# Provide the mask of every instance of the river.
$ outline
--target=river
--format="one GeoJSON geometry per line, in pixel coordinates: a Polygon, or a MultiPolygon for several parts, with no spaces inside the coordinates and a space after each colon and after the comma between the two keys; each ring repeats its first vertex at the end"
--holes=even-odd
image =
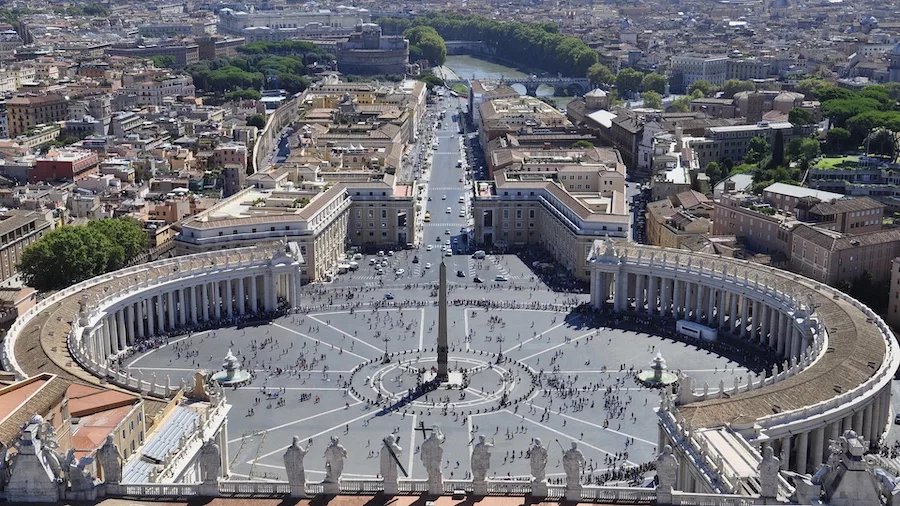
{"type": "MultiPolygon", "coordinates": [[[[461,78],[467,80],[513,78],[525,77],[527,74],[511,67],[467,55],[449,55],[446,60],[444,66],[449,68],[461,78]]],[[[537,91],[538,97],[551,98],[558,108],[563,108],[573,97],[555,97],[553,87],[541,86],[537,91]]],[[[521,94],[525,93],[524,87],[518,85],[514,86],[521,94]]]]}

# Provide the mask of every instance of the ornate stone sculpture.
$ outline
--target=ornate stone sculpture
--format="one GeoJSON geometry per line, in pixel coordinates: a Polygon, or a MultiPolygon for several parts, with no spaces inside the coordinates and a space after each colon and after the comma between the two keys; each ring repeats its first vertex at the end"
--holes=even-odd
{"type": "Polygon", "coordinates": [[[673,453],[671,445],[665,445],[656,460],[656,465],[658,481],[657,488],[657,496],[664,498],[660,500],[671,501],[671,492],[677,485],[676,480],[678,468],[678,463],[673,453]]]}
{"type": "Polygon", "coordinates": [[[433,427],[430,436],[422,443],[420,451],[420,458],[427,472],[427,476],[429,493],[434,494],[443,494],[443,487],[441,471],[441,466],[443,454],[443,449],[441,446],[445,438],[437,427],[433,427]]]}
{"type": "Polygon", "coordinates": [[[490,466],[490,450],[494,445],[486,441],[485,435],[478,435],[478,442],[474,445],[471,460],[471,468],[474,481],[484,481],[490,466]]]}
{"type": "Polygon", "coordinates": [[[777,497],[778,487],[778,479],[780,467],[780,460],[774,454],[774,450],[769,444],[763,447],[763,457],[758,467],[760,484],[760,497],[773,498],[777,497]]]}
{"type": "Polygon", "coordinates": [[[545,470],[548,459],[548,453],[546,448],[542,446],[542,441],[538,438],[534,438],[533,445],[530,450],[530,466],[532,478],[532,495],[536,497],[546,497],[547,493],[545,470]]]}
{"type": "Polygon", "coordinates": [[[325,483],[338,483],[342,474],[344,465],[344,460],[347,456],[347,452],[345,448],[339,444],[339,438],[332,436],[329,444],[325,451],[324,455],[326,462],[325,466],[326,472],[325,483]]]}
{"type": "Polygon", "coordinates": [[[548,459],[548,453],[546,448],[542,446],[542,441],[538,438],[534,438],[533,445],[530,451],[530,468],[533,479],[536,482],[542,482],[546,479],[545,470],[548,459]]]}
{"type": "Polygon", "coordinates": [[[383,439],[383,446],[380,455],[380,471],[384,481],[384,490],[385,494],[398,494],[398,460],[402,452],[402,448],[396,444],[396,439],[392,433],[383,439]]]}
{"type": "Polygon", "coordinates": [[[0,491],[5,490],[6,485],[8,482],[10,472],[7,454],[8,452],[8,448],[6,444],[0,441],[0,491]]]}
{"type": "Polygon", "coordinates": [[[478,442],[474,445],[471,457],[471,468],[474,484],[474,494],[483,496],[487,494],[487,488],[485,480],[490,466],[490,450],[494,444],[487,442],[484,435],[478,435],[478,442]]]}
{"type": "Polygon", "coordinates": [[[215,483],[220,475],[221,465],[221,456],[219,447],[212,439],[208,439],[204,443],[201,449],[199,460],[200,466],[201,479],[203,483],[215,483]]]}
{"type": "Polygon", "coordinates": [[[293,436],[292,443],[285,452],[283,458],[292,497],[305,497],[305,481],[304,457],[308,452],[308,448],[304,448],[299,445],[299,437],[293,436]]]}
{"type": "Polygon", "coordinates": [[[115,443],[112,435],[108,435],[105,444],[97,451],[97,456],[103,472],[104,482],[108,485],[114,485],[120,483],[122,476],[122,458],[119,449],[115,443]]]}
{"type": "Polygon", "coordinates": [[[580,500],[580,494],[581,488],[580,475],[585,463],[585,459],[583,453],[578,448],[576,442],[571,442],[571,448],[564,453],[562,461],[566,478],[566,498],[570,500],[580,500]]]}

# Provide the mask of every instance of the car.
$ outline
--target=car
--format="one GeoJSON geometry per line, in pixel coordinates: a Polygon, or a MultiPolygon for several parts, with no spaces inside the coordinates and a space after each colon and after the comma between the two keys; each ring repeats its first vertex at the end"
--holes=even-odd
{"type": "Polygon", "coordinates": [[[451,257],[453,255],[452,251],[448,249],[448,250],[445,251],[445,256],[447,257],[451,257]]]}
{"type": "Polygon", "coordinates": [[[463,204],[465,203],[465,199],[464,196],[460,196],[458,199],[458,203],[463,204]]]}
{"type": "Polygon", "coordinates": [[[458,182],[462,183],[463,182],[463,178],[459,178],[458,181],[458,182]]]}
{"type": "Polygon", "coordinates": [[[375,272],[376,275],[383,275],[384,273],[383,269],[381,269],[380,267],[376,269],[375,272]]]}
{"type": "MultiPolygon", "coordinates": [[[[444,234],[446,235],[450,235],[450,231],[449,229],[445,229],[445,230],[444,234]]],[[[439,241],[440,243],[440,240],[439,241]]]]}
{"type": "Polygon", "coordinates": [[[446,209],[446,213],[449,214],[453,213],[452,212],[452,208],[451,207],[447,207],[446,209]]]}
{"type": "Polygon", "coordinates": [[[401,268],[395,271],[395,275],[400,276],[402,276],[404,273],[405,275],[405,270],[401,268]]]}
{"type": "Polygon", "coordinates": [[[433,245],[429,244],[426,247],[426,251],[432,251],[433,249],[433,245]]]}
{"type": "Polygon", "coordinates": [[[428,199],[429,202],[432,201],[432,197],[429,196],[428,199]]]}
{"type": "Polygon", "coordinates": [[[459,277],[466,277],[466,273],[465,272],[461,270],[457,270],[456,272],[456,276],[459,277]]]}
{"type": "Polygon", "coordinates": [[[384,296],[385,299],[388,300],[392,300],[394,299],[394,295],[390,293],[386,293],[384,296]]]}
{"type": "Polygon", "coordinates": [[[458,216],[461,217],[465,217],[466,215],[464,210],[462,209],[460,209],[458,216]]]}
{"type": "Polygon", "coordinates": [[[495,276],[494,280],[500,282],[504,282],[508,281],[508,277],[504,275],[499,275],[495,276]]]}
{"type": "Polygon", "coordinates": [[[387,256],[391,257],[394,256],[394,252],[392,251],[388,251],[387,254],[387,256]]]}
{"type": "Polygon", "coordinates": [[[446,195],[442,195],[442,200],[446,200],[447,198],[447,196],[446,195]]]}
{"type": "Polygon", "coordinates": [[[372,266],[376,265],[379,262],[374,258],[373,258],[369,260],[369,265],[372,266]]]}
{"type": "Polygon", "coordinates": [[[483,281],[480,277],[476,276],[473,279],[474,282],[477,283],[483,283],[483,281]]]}
{"type": "Polygon", "coordinates": [[[418,256],[414,256],[413,260],[412,258],[412,263],[419,263],[419,258],[418,256]]]}
{"type": "Polygon", "coordinates": [[[378,257],[382,257],[386,255],[385,254],[384,251],[379,251],[377,254],[378,257]]]}
{"type": "Polygon", "coordinates": [[[430,269],[432,266],[432,264],[430,263],[426,263],[424,266],[425,269],[430,269]]]}

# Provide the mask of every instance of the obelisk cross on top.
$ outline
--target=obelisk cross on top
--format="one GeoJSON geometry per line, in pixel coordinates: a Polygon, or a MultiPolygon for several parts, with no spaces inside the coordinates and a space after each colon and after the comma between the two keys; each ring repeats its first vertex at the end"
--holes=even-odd
{"type": "Polygon", "coordinates": [[[438,329],[437,356],[437,380],[440,382],[445,382],[449,380],[448,369],[448,354],[449,350],[448,341],[448,323],[447,274],[447,269],[445,264],[442,260],[439,270],[439,306],[438,329]]]}

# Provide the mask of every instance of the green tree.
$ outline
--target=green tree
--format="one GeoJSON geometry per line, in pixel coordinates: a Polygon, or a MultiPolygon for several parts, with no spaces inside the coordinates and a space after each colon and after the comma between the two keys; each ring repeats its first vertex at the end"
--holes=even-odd
{"type": "Polygon", "coordinates": [[[648,73],[643,78],[641,84],[641,89],[644,91],[653,91],[661,95],[665,94],[665,91],[667,80],[664,76],[658,73],[648,73]]]}
{"type": "Polygon", "coordinates": [[[836,126],[845,127],[848,120],[853,117],[869,111],[878,111],[882,107],[881,103],[874,99],[854,97],[855,98],[843,98],[827,100],[822,103],[821,109],[823,116],[832,120],[836,126]]]}
{"type": "Polygon", "coordinates": [[[688,88],[688,92],[693,96],[694,92],[699,90],[704,96],[709,96],[716,92],[717,88],[708,81],[702,79],[693,82],[688,88]]]}
{"type": "Polygon", "coordinates": [[[744,162],[751,164],[758,163],[769,154],[769,145],[764,137],[755,137],[750,140],[747,153],[744,158],[744,162]]]}
{"type": "Polygon", "coordinates": [[[810,125],[816,123],[814,114],[806,109],[795,107],[790,110],[788,117],[789,122],[795,125],[810,125]]]}
{"type": "Polygon", "coordinates": [[[174,66],[176,60],[174,56],[170,55],[155,55],[148,58],[153,64],[157,68],[170,68],[174,66]]]}
{"type": "Polygon", "coordinates": [[[427,89],[430,90],[437,86],[444,86],[445,84],[444,80],[433,74],[429,73],[423,75],[419,77],[419,80],[426,83],[427,89]]]}
{"type": "Polygon", "coordinates": [[[725,167],[717,162],[713,161],[714,162],[709,162],[705,168],[705,173],[709,179],[712,186],[716,184],[723,179],[729,175],[725,167]]]}
{"type": "Polygon", "coordinates": [[[690,112],[690,106],[691,96],[680,96],[671,102],[670,108],[675,111],[680,112],[690,112]]]}
{"type": "Polygon", "coordinates": [[[238,101],[241,100],[258,100],[262,98],[262,95],[259,91],[251,89],[241,89],[232,91],[225,94],[225,98],[228,100],[238,101]]]}
{"type": "Polygon", "coordinates": [[[784,154],[788,160],[796,162],[807,163],[815,158],[819,155],[820,149],[819,142],[811,138],[794,138],[786,144],[784,154]]]}
{"type": "Polygon", "coordinates": [[[588,68],[587,75],[593,86],[610,85],[615,82],[615,74],[606,66],[599,63],[595,63],[588,68]]]}
{"type": "Polygon", "coordinates": [[[898,150],[896,134],[884,128],[878,128],[869,133],[865,140],[866,151],[871,154],[879,155],[887,157],[892,160],[896,158],[898,150]]]}
{"type": "Polygon", "coordinates": [[[644,107],[655,109],[662,109],[662,97],[658,92],[654,91],[644,91],[641,95],[643,102],[644,107]]]}
{"type": "Polygon", "coordinates": [[[404,32],[403,36],[410,40],[410,47],[414,46],[420,49],[422,56],[428,60],[433,66],[442,65],[446,61],[447,51],[446,45],[444,40],[435,29],[429,26],[418,26],[409,29],[404,32]]]}
{"type": "Polygon", "coordinates": [[[829,82],[816,78],[798,80],[794,88],[797,92],[804,94],[807,100],[814,100],[819,98],[820,93],[823,93],[826,89],[834,87],[829,82]]]}
{"type": "Polygon", "coordinates": [[[617,75],[615,84],[618,91],[622,94],[633,92],[637,92],[640,88],[644,74],[634,69],[626,68],[620,71],[617,75]]]}
{"type": "Polygon", "coordinates": [[[18,267],[26,284],[42,291],[59,289],[104,273],[121,268],[141,252],[146,242],[146,237],[138,222],[131,220],[106,219],[93,222],[86,226],[64,226],[51,231],[24,249],[18,267]]]}
{"type": "Polygon", "coordinates": [[[826,145],[829,152],[838,153],[849,148],[852,134],[849,130],[840,127],[836,127],[828,130],[826,134],[826,145]]]}
{"type": "Polygon", "coordinates": [[[573,148],[593,148],[594,146],[595,145],[591,142],[586,140],[579,140],[574,142],[571,146],[573,148]]]}
{"type": "Polygon", "coordinates": [[[256,114],[252,115],[247,118],[246,122],[248,126],[255,126],[260,129],[264,129],[266,122],[266,115],[259,113],[261,114],[256,114]]]}
{"type": "Polygon", "coordinates": [[[756,91],[756,85],[751,81],[743,81],[735,79],[728,79],[724,84],[722,89],[724,98],[733,98],[735,94],[744,91],[756,91]]]}
{"type": "Polygon", "coordinates": [[[776,131],[771,153],[771,159],[768,167],[771,168],[779,167],[784,165],[785,146],[783,130],[780,129],[776,131]]]}

